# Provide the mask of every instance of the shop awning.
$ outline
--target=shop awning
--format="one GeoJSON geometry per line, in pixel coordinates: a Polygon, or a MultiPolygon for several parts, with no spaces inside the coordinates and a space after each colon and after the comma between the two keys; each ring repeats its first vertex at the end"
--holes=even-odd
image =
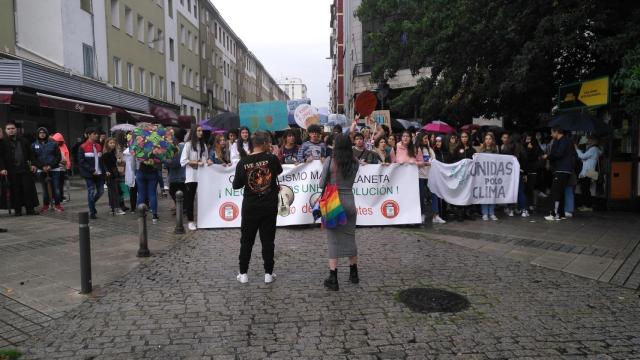
{"type": "Polygon", "coordinates": [[[11,102],[12,97],[14,93],[12,89],[0,89],[0,104],[10,104],[11,102]]]}
{"type": "Polygon", "coordinates": [[[195,123],[195,117],[191,116],[183,115],[179,116],[178,117],[178,123],[181,128],[188,129],[191,127],[191,124],[195,123]]]}
{"type": "Polygon", "coordinates": [[[114,110],[111,106],[87,102],[41,93],[37,93],[40,106],[43,107],[58,109],[104,116],[108,116],[112,114],[114,110]]]}
{"type": "Polygon", "coordinates": [[[130,115],[137,120],[142,121],[156,122],[155,121],[155,116],[148,114],[137,112],[129,110],[124,110],[130,115]]]}

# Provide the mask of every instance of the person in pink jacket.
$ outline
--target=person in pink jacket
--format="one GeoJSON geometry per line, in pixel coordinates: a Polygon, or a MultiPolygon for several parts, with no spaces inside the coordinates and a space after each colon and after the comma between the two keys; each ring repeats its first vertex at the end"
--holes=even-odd
{"type": "Polygon", "coordinates": [[[71,157],[70,151],[67,146],[64,138],[61,133],[56,133],[50,138],[57,143],[61,152],[61,156],[62,160],[60,164],[61,166],[61,188],[60,190],[62,199],[65,199],[64,192],[65,188],[65,184],[67,184],[67,178],[70,174],[71,168],[72,168],[71,157]]]}

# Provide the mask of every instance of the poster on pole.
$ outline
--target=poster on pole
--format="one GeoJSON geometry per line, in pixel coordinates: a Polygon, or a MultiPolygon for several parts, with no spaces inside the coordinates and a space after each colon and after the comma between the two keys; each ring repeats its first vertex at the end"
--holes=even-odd
{"type": "Polygon", "coordinates": [[[461,206],[476,204],[508,204],[517,203],[520,172],[520,166],[515,156],[484,153],[476,153],[472,159],[465,159],[452,164],[446,164],[435,160],[431,162],[428,185],[431,192],[450,204],[461,206]]]}
{"type": "Polygon", "coordinates": [[[286,101],[271,101],[269,102],[241,103],[239,109],[240,125],[248,127],[252,133],[257,130],[280,131],[288,128],[288,113],[286,101]]]}
{"type": "MultiPolygon", "coordinates": [[[[353,188],[358,215],[356,224],[381,226],[388,225],[413,224],[421,222],[418,180],[418,171],[415,165],[392,164],[387,166],[379,165],[360,166],[353,188]]],[[[232,166],[211,165],[198,171],[198,228],[228,228],[241,227],[242,190],[233,190],[232,183],[236,168],[232,166]]],[[[289,216],[278,216],[277,226],[313,224],[312,207],[320,196],[321,190],[319,184],[322,171],[322,164],[319,160],[299,165],[283,165],[283,172],[279,177],[283,196],[287,197],[291,204],[289,216]]]]}

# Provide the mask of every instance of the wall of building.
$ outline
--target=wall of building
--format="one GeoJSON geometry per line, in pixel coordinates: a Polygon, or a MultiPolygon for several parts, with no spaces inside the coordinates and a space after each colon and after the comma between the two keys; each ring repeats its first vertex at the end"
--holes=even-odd
{"type": "Polygon", "coordinates": [[[180,76],[178,56],[179,49],[179,45],[176,2],[179,0],[171,0],[173,5],[170,9],[168,5],[168,0],[165,0],[164,9],[165,39],[165,61],[166,87],[167,101],[176,104],[181,104],[180,85],[180,76]],[[173,39],[174,47],[174,56],[171,60],[169,53],[170,39],[173,39]],[[175,85],[175,99],[172,99],[171,92],[171,85],[172,81],[175,85]]]}
{"type": "Polygon", "coordinates": [[[0,13],[0,51],[8,53],[15,54],[16,32],[15,34],[14,4],[14,0],[0,0],[0,8],[3,9],[0,13]]]}
{"type": "Polygon", "coordinates": [[[196,35],[199,40],[199,30],[179,11],[177,16],[178,30],[178,36],[180,40],[178,43],[178,64],[180,83],[180,89],[183,100],[182,104],[185,104],[184,97],[193,102],[200,102],[200,93],[198,83],[200,71],[200,62],[199,57],[196,53],[197,43],[194,47],[193,41],[195,43],[196,35]],[[186,34],[191,33],[191,49],[189,49],[189,38],[187,34],[184,43],[182,40],[182,29],[183,25],[186,34]],[[183,65],[186,72],[186,86],[183,80],[183,65]],[[191,76],[188,74],[191,69],[191,76]]]}
{"type": "Polygon", "coordinates": [[[94,72],[92,77],[101,80],[107,81],[108,77],[107,64],[107,56],[105,6],[105,0],[92,0],[92,13],[82,9],[77,1],[64,1],[61,3],[62,7],[62,28],[64,60],[64,67],[78,74],[84,74],[84,67],[83,44],[90,46],[94,49],[94,72]]]}
{"type": "Polygon", "coordinates": [[[51,0],[47,1],[35,0],[21,0],[14,2],[16,9],[16,31],[17,35],[16,48],[16,55],[38,62],[60,67],[64,67],[64,54],[62,24],[62,0],[51,0]]]}

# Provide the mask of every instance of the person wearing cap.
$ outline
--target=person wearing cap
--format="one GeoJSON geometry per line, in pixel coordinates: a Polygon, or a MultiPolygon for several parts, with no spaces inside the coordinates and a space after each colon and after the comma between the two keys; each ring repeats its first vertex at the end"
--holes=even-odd
{"type": "Polygon", "coordinates": [[[43,206],[40,211],[42,213],[49,211],[51,200],[53,200],[55,210],[59,212],[65,211],[61,205],[61,184],[60,163],[62,159],[57,143],[49,138],[49,132],[44,126],[37,129],[37,140],[32,144],[32,148],[36,156],[36,161],[37,173],[42,185],[43,199],[43,206]]]}

